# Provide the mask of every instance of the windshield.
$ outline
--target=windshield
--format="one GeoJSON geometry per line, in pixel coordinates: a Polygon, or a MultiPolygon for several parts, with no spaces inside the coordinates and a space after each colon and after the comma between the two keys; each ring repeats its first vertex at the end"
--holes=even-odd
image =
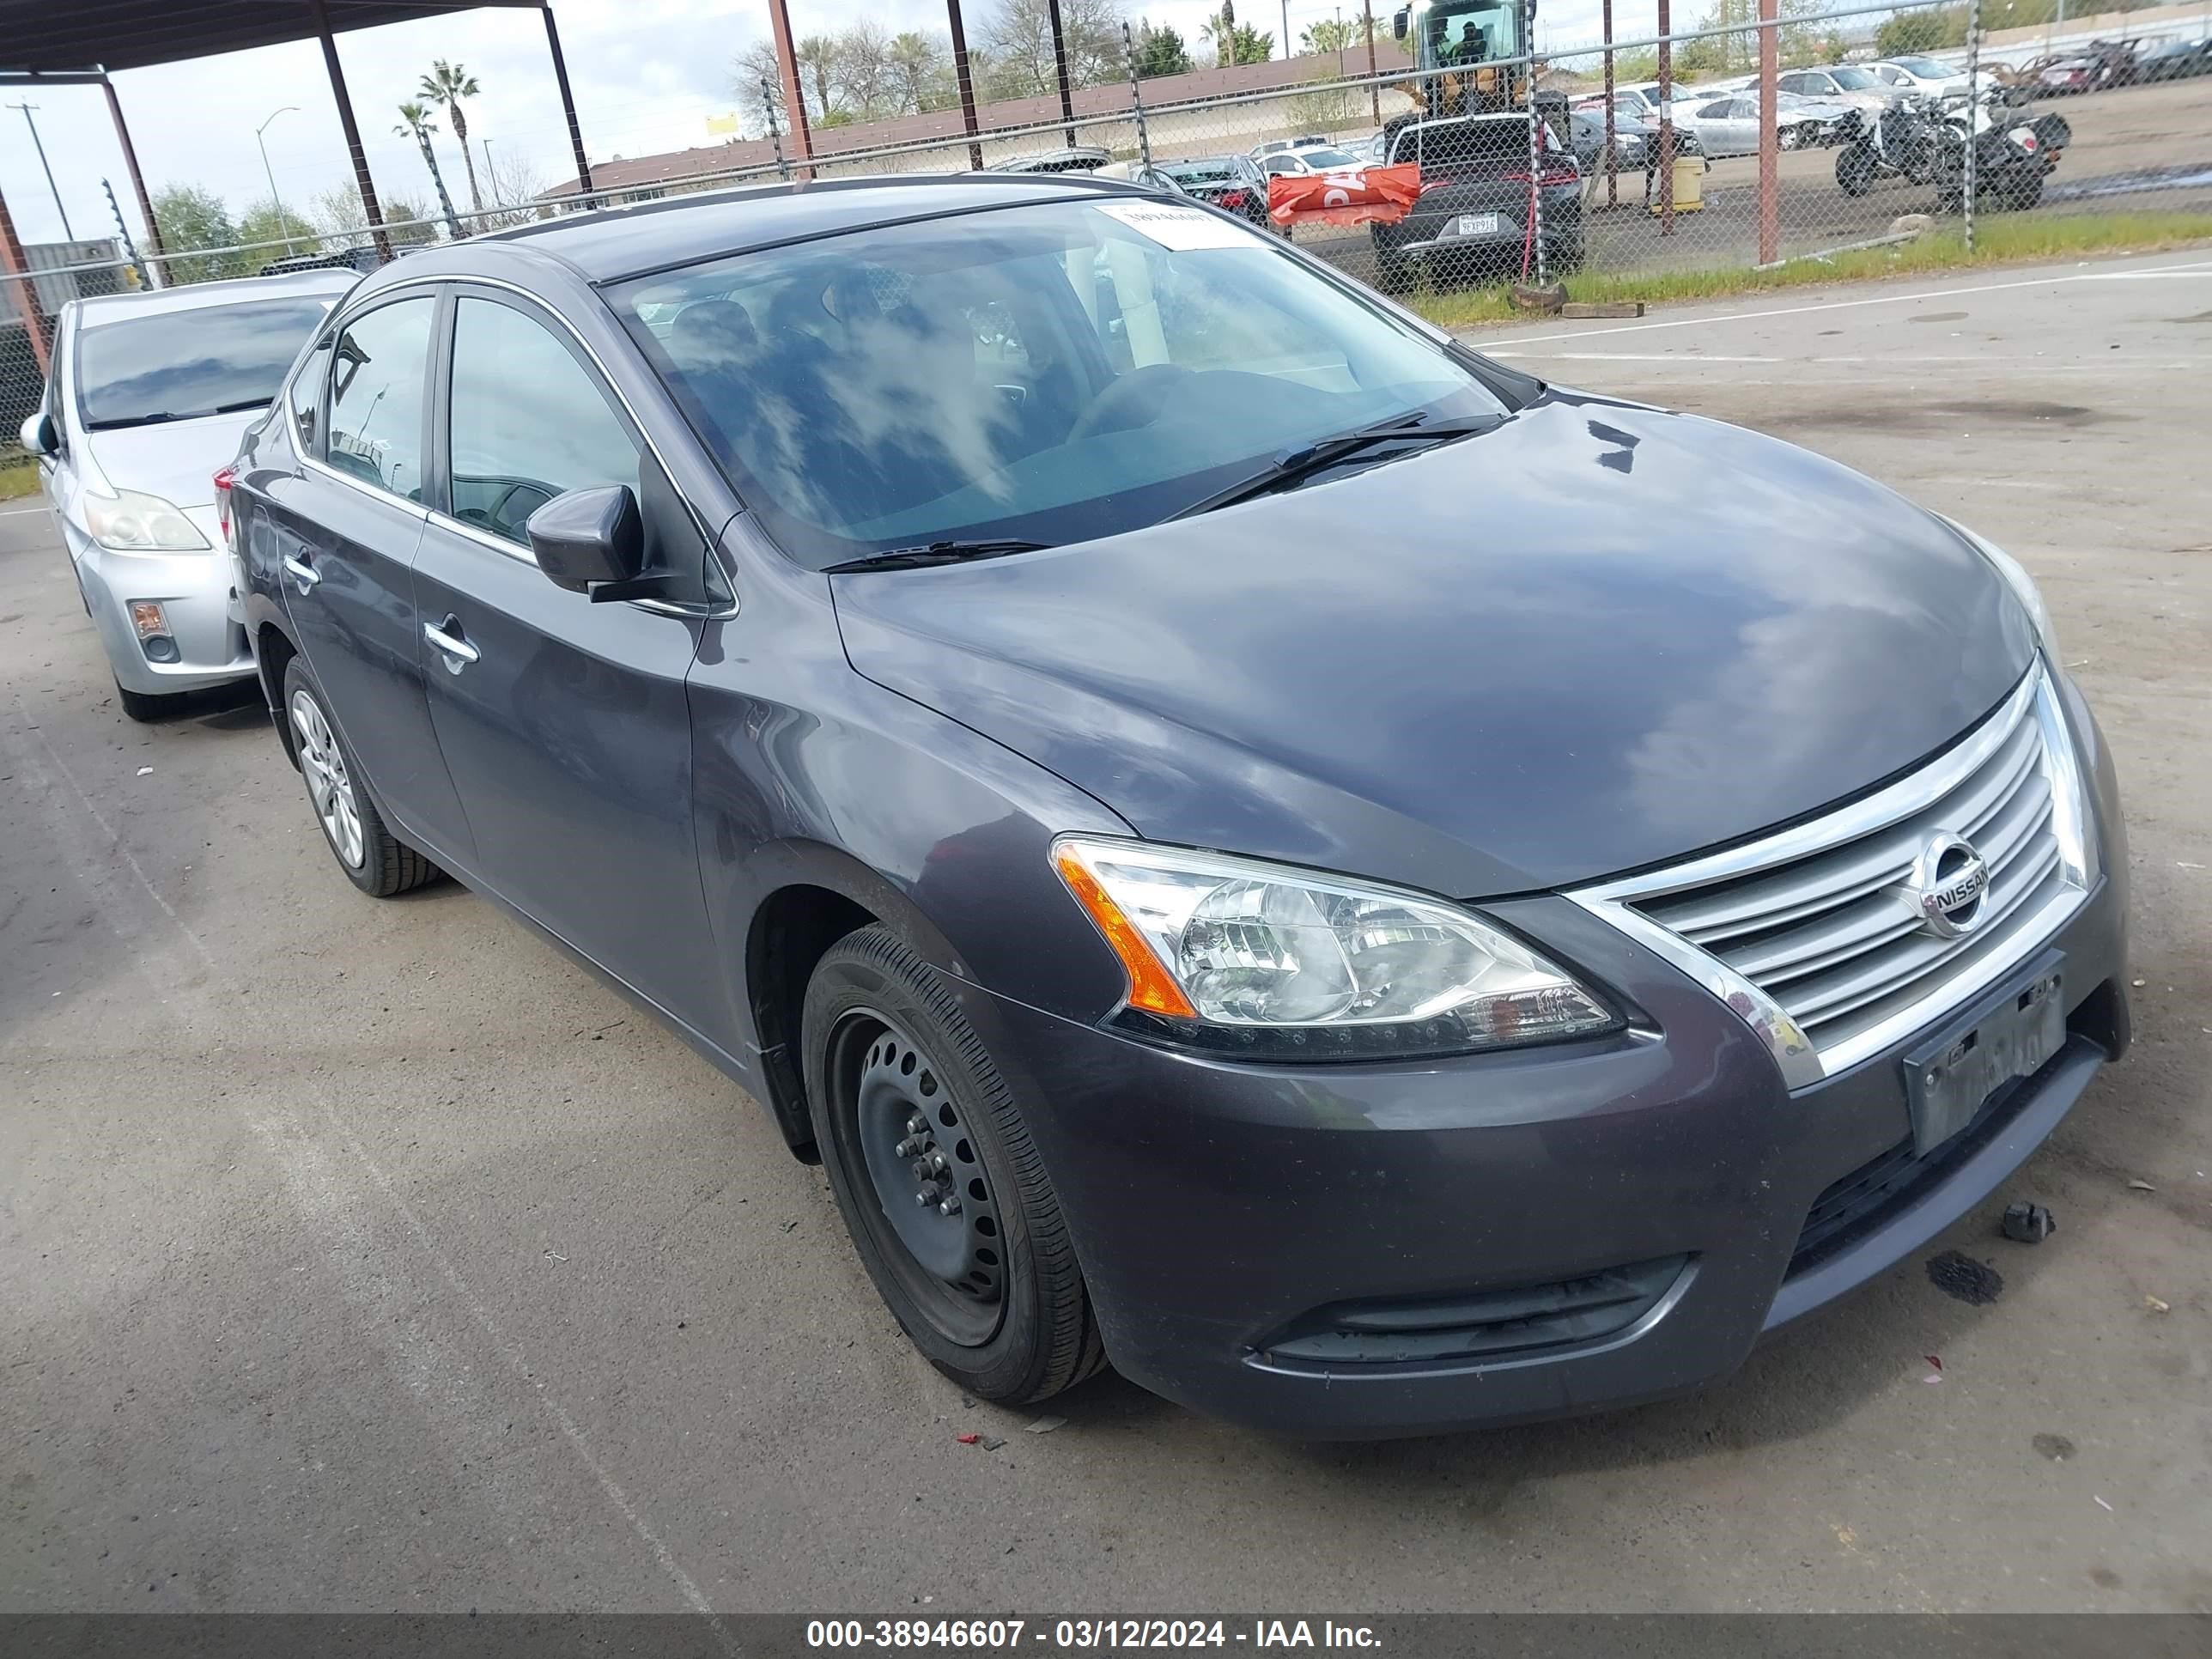
{"type": "Polygon", "coordinates": [[[1233,161],[1224,159],[1163,163],[1159,169],[1181,182],[1187,184],[1215,182],[1241,177],[1233,161]]]}
{"type": "Polygon", "coordinates": [[[1923,57],[1908,57],[1892,60],[1899,66],[1922,78],[1939,79],[1949,78],[1954,72],[1948,66],[1936,60],[1923,57]]]}
{"type": "Polygon", "coordinates": [[[301,345],[331,307],[331,297],[291,297],[157,313],[85,325],[78,332],[76,375],[81,416],[88,431],[263,407],[272,399],[301,345]]]}
{"type": "Polygon", "coordinates": [[[1470,64],[1515,58],[1521,54],[1518,0],[1443,0],[1441,4],[1413,6],[1412,13],[1418,33],[1418,56],[1422,65],[1470,64]]]}
{"type": "Polygon", "coordinates": [[[1833,69],[1828,72],[1839,88],[1850,91],[1882,90],[1881,83],[1867,70],[1855,67],[1847,66],[1833,69]]]}
{"type": "Polygon", "coordinates": [[[1313,146],[1300,149],[1296,153],[1300,160],[1316,170],[1358,166],[1357,158],[1342,149],[1326,146],[1313,146]]]}
{"type": "Polygon", "coordinates": [[[1383,311],[1310,271],[1274,242],[1216,214],[1172,203],[1111,199],[1030,204],[857,232],[716,261],[622,286],[610,295],[624,323],[761,522],[792,556],[817,567],[942,541],[1009,538],[1055,544],[1115,534],[1160,522],[1248,476],[1284,450],[1417,410],[1443,419],[1498,414],[1505,405],[1467,366],[1383,311]]]}

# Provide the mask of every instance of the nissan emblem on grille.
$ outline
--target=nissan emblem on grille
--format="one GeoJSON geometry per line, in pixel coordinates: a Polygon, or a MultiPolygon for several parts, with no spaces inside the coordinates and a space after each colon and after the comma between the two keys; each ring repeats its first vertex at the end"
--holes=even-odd
{"type": "Polygon", "coordinates": [[[1912,908],[1925,932],[1941,939],[1958,938],[1972,932],[1980,921],[1990,879],[1986,864],[1970,842],[1946,830],[1932,835],[1918,855],[1909,880],[1891,890],[1912,908]]]}

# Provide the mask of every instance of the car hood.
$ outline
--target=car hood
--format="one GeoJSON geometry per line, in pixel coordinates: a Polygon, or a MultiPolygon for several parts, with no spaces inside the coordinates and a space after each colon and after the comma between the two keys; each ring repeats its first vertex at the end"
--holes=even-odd
{"type": "Polygon", "coordinates": [[[1949,528],[1869,479],[1786,443],[1701,418],[1553,392],[1492,432],[1329,483],[1099,542],[967,565],[830,577],[848,657],[858,672],[1005,744],[1092,793],[1145,836],[1366,874],[1467,898],[1564,886],[1741,839],[1869,789],[1945,746],[2000,701],[2034,658],[2033,627],[1995,569],[1949,528]]]}
{"type": "Polygon", "coordinates": [[[112,487],[155,495],[182,507],[213,505],[213,475],[236,457],[244,431],[265,416],[265,408],[172,422],[99,431],[87,434],[88,444],[100,472],[112,487]]]}

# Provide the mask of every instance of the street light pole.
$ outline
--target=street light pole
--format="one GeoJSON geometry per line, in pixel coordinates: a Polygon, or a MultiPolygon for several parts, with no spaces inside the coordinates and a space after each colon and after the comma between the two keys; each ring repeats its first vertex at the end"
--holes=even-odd
{"type": "Polygon", "coordinates": [[[267,154],[264,137],[266,127],[283,113],[297,112],[298,106],[283,106],[270,115],[257,130],[256,136],[270,191],[272,209],[278,224],[285,232],[284,240],[288,255],[295,252],[267,154]]]}
{"type": "Polygon", "coordinates": [[[9,106],[23,111],[36,149],[64,231],[64,240],[73,243],[75,240],[60,191],[55,183],[32,112],[39,107],[27,102],[9,106]]]}

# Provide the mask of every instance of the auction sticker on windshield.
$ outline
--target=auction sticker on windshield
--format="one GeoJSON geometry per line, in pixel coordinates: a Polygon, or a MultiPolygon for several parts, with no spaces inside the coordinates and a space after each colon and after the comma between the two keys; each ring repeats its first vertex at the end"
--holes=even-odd
{"type": "Polygon", "coordinates": [[[1095,210],[1115,219],[1170,250],[1178,252],[1253,246],[1255,238],[1239,223],[1200,210],[1166,204],[1112,203],[1095,204],[1095,210]]]}

